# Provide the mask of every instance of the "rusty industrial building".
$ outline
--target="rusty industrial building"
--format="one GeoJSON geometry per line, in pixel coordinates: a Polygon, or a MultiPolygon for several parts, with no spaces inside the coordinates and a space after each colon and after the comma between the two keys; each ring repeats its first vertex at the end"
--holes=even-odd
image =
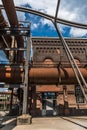
{"type": "MultiPolygon", "coordinates": [[[[12,91],[15,87],[17,89],[16,96],[17,98],[18,96],[19,104],[19,109],[21,109],[21,114],[24,114],[29,113],[32,117],[35,116],[56,116],[83,115],[87,115],[87,83],[86,85],[87,79],[87,39],[85,38],[63,38],[61,34],[61,33],[57,27],[56,23],[54,23],[55,26],[58,33],[59,33],[59,37],[41,37],[30,37],[30,30],[29,26],[27,27],[23,27],[18,23],[18,19],[16,14],[16,10],[22,11],[20,10],[24,9],[18,8],[14,6],[13,0],[9,0],[7,4],[6,0],[2,0],[3,6],[0,6],[0,49],[4,51],[9,62],[8,64],[0,64],[0,82],[1,82],[0,86],[9,87],[12,91]],[[5,10],[9,21],[9,25],[3,15],[1,10],[4,8],[5,10]],[[24,51],[26,51],[26,59],[24,56],[24,51]],[[30,51],[32,51],[32,55],[30,58],[30,51]],[[25,48],[24,42],[27,43],[25,48]],[[31,48],[31,44],[32,42],[32,46],[31,48]]],[[[71,23],[67,23],[72,26],[84,28],[87,26],[79,24],[75,24],[71,23]]],[[[47,17],[49,18],[47,19],[52,19],[51,15],[50,17],[44,15],[37,12],[36,11],[37,14],[41,15],[46,18],[47,17]]],[[[56,22],[58,20],[55,15],[56,22]]],[[[61,23],[65,21],[60,20],[61,23]]],[[[33,10],[32,13],[36,13],[33,10]]],[[[27,12],[30,10],[26,10],[27,12]]]]}

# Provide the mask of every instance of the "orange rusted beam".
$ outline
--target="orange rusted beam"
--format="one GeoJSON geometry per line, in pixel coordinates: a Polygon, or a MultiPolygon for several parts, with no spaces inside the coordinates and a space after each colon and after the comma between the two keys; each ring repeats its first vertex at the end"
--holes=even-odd
{"type": "Polygon", "coordinates": [[[15,9],[13,0],[8,0],[8,3],[7,0],[2,0],[3,5],[5,9],[6,13],[7,14],[10,25],[13,26],[18,25],[18,21],[15,9]]]}
{"type": "MultiPolygon", "coordinates": [[[[77,82],[75,75],[72,69],[73,68],[66,68],[60,69],[60,73],[59,73],[57,68],[31,68],[29,71],[29,80],[32,85],[32,83],[37,84],[59,84],[57,83],[62,84],[76,84],[77,82]],[[59,82],[59,78],[61,78],[61,82],[59,82]]],[[[20,68],[9,68],[11,67],[5,68],[1,68],[0,66],[0,82],[11,83],[15,84],[16,83],[22,83],[22,81],[24,74],[24,70],[20,68]]],[[[84,77],[87,82],[87,70],[84,68],[80,68],[80,70],[84,77]]]]}

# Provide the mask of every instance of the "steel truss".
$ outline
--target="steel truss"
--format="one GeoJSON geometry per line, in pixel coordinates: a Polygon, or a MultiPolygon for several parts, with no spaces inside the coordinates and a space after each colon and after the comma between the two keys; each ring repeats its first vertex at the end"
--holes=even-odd
{"type": "Polygon", "coordinates": [[[3,36],[7,35],[12,36],[30,36],[30,28],[26,27],[1,27],[0,30],[0,35],[3,36]]]}

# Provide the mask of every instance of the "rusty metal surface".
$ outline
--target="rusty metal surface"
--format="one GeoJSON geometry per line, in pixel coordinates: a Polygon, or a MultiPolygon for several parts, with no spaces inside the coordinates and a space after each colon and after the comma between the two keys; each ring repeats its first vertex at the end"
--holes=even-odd
{"type": "Polygon", "coordinates": [[[14,6],[13,0],[8,0],[8,3],[7,0],[2,0],[4,8],[5,8],[6,13],[8,17],[9,22],[11,26],[15,26],[18,25],[18,21],[16,13],[14,6]]]}
{"type": "Polygon", "coordinates": [[[43,85],[39,87],[38,86],[36,91],[39,92],[59,92],[61,89],[55,85],[43,85]]]}
{"type": "MultiPolygon", "coordinates": [[[[13,0],[9,0],[7,3],[7,0],[2,0],[3,5],[5,9],[9,22],[12,27],[16,27],[19,26],[18,20],[16,12],[14,5],[14,4],[13,0]]],[[[15,36],[17,41],[17,44],[18,48],[23,47],[24,47],[24,42],[22,37],[20,36],[15,36]]],[[[21,51],[22,52],[18,52],[18,56],[17,59],[18,57],[17,62],[23,62],[23,52],[21,51]]]]}
{"type": "MultiPolygon", "coordinates": [[[[59,73],[57,69],[58,68],[31,68],[29,72],[29,75],[30,83],[39,84],[44,84],[42,85],[47,84],[73,84],[77,83],[76,78],[72,69],[73,68],[66,68],[60,69],[60,75],[59,73]],[[61,80],[61,82],[59,82],[59,76],[61,80]]],[[[15,84],[16,83],[21,83],[22,81],[22,79],[24,75],[24,70],[20,68],[8,68],[10,67],[6,68],[0,67],[0,82],[11,83],[15,84]]],[[[80,68],[80,70],[87,82],[87,70],[84,68],[80,68]]]]}
{"type": "Polygon", "coordinates": [[[19,68],[11,68],[7,67],[9,68],[2,68],[4,67],[0,68],[0,82],[11,83],[15,84],[13,83],[17,84],[15,83],[21,83],[22,82],[23,74],[23,70],[19,68]]]}
{"type": "MultiPolygon", "coordinates": [[[[77,81],[74,73],[72,69],[73,68],[66,68],[60,69],[60,75],[57,68],[46,68],[48,69],[44,68],[46,69],[42,68],[34,68],[30,70],[30,82],[32,82],[33,84],[33,82],[37,84],[73,84],[77,83],[77,81]],[[59,83],[59,79],[60,77],[61,81],[59,83]]],[[[87,70],[84,68],[80,68],[80,70],[86,80],[87,80],[87,70]]]]}

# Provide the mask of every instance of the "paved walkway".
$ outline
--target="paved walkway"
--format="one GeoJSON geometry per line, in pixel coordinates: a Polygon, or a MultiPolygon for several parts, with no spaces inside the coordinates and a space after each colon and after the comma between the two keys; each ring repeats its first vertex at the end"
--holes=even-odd
{"type": "Polygon", "coordinates": [[[87,117],[78,117],[80,118],[74,117],[75,118],[71,117],[54,117],[48,118],[42,117],[44,118],[33,118],[32,120],[32,124],[30,125],[24,125],[14,126],[16,125],[16,121],[15,120],[10,123],[11,124],[4,126],[6,127],[1,128],[1,130],[87,130],[87,117]]]}

